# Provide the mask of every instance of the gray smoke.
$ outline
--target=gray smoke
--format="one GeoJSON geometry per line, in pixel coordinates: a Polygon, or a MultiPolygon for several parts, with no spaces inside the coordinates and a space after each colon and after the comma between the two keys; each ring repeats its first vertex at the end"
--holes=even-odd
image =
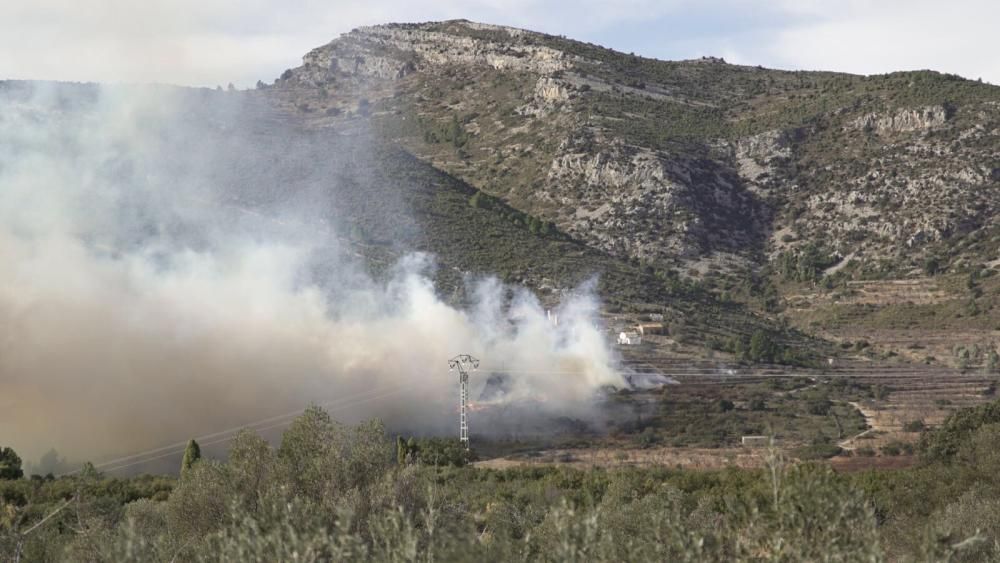
{"type": "MultiPolygon", "coordinates": [[[[363,135],[338,145],[283,120],[252,95],[169,88],[8,83],[0,85],[0,440],[34,460],[53,447],[69,459],[97,459],[153,447],[300,408],[314,401],[342,401],[338,418],[381,417],[395,427],[417,432],[453,432],[458,389],[445,361],[457,353],[470,353],[510,375],[510,391],[503,400],[528,402],[541,415],[587,415],[597,387],[623,384],[597,322],[598,305],[591,287],[582,288],[560,304],[555,327],[534,295],[488,278],[468,281],[472,306],[457,308],[440,300],[432,283],[434,257],[405,251],[378,280],[368,274],[341,231],[351,192],[332,188],[349,184],[363,190],[369,159],[363,135]]],[[[400,210],[406,203],[383,195],[377,205],[400,210]]],[[[398,240],[413,236],[413,226],[400,221],[398,240]]]]}

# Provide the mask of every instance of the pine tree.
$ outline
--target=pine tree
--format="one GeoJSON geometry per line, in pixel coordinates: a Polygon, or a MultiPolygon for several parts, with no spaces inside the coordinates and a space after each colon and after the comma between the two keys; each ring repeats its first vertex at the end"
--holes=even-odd
{"type": "Polygon", "coordinates": [[[181,468],[181,475],[183,476],[201,457],[200,447],[194,439],[191,439],[188,443],[184,453],[181,468]]]}
{"type": "Polygon", "coordinates": [[[21,458],[17,455],[13,449],[9,447],[0,448],[0,480],[11,480],[23,478],[22,462],[21,458]]]}
{"type": "Polygon", "coordinates": [[[406,465],[406,461],[407,451],[406,443],[402,436],[397,436],[396,444],[397,456],[397,464],[402,466],[406,465]]]}

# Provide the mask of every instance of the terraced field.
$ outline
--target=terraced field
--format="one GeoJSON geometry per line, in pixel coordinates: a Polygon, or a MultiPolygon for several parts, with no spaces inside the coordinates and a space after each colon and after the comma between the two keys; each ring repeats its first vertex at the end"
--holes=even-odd
{"type": "Polygon", "coordinates": [[[776,449],[790,459],[826,459],[838,470],[906,467],[915,463],[914,450],[923,430],[940,424],[951,411],[995,400],[1000,372],[970,374],[940,366],[874,366],[861,362],[835,364],[824,369],[791,369],[781,366],[746,366],[724,361],[696,361],[660,357],[653,351],[639,347],[625,349],[625,370],[645,376],[651,374],[667,375],[670,381],[660,388],[620,392],[609,396],[604,433],[583,445],[571,436],[506,453],[499,451],[480,463],[488,468],[516,465],[619,466],[678,466],[701,469],[761,466],[776,449]]]}

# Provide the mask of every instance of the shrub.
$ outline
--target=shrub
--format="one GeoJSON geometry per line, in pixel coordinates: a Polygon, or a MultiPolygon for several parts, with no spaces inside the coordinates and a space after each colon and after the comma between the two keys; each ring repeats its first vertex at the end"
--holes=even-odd
{"type": "Polygon", "coordinates": [[[421,463],[425,465],[463,467],[475,458],[474,454],[469,450],[458,439],[448,438],[430,438],[420,439],[410,438],[404,441],[402,437],[398,437],[396,454],[397,464],[404,465],[414,463],[421,463]]]}
{"type": "Polygon", "coordinates": [[[657,444],[659,440],[655,430],[651,427],[647,427],[640,433],[636,435],[635,440],[637,445],[642,448],[648,448],[657,444]]]}
{"type": "Polygon", "coordinates": [[[827,459],[836,456],[842,452],[841,448],[835,444],[827,443],[814,443],[807,446],[801,447],[795,450],[795,455],[802,460],[810,460],[827,459]]]}
{"type": "Polygon", "coordinates": [[[188,443],[184,452],[180,472],[182,476],[191,470],[192,466],[201,458],[200,445],[192,438],[188,443]]]}
{"type": "Polygon", "coordinates": [[[898,441],[892,441],[879,448],[884,455],[890,456],[909,455],[913,453],[914,449],[912,444],[898,441]]]}
{"type": "Polygon", "coordinates": [[[819,397],[808,400],[806,407],[808,413],[813,415],[826,416],[831,411],[832,403],[827,397],[819,397]]]}
{"type": "Polygon", "coordinates": [[[0,480],[8,480],[19,479],[23,477],[22,463],[21,459],[11,447],[4,447],[0,449],[0,480]]]}

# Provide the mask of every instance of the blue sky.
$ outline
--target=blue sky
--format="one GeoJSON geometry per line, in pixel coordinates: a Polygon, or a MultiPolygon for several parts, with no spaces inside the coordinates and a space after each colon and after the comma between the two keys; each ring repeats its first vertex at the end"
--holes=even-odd
{"type": "Polygon", "coordinates": [[[995,28],[1000,18],[1000,2],[985,0],[755,0],[437,0],[1,0],[0,5],[0,78],[127,82],[158,82],[211,86],[233,82],[246,87],[261,79],[269,82],[285,68],[298,65],[302,54],[357,26],[392,21],[422,21],[459,18],[517,26],[570,37],[650,57],[676,59],[713,55],[738,63],[792,69],[822,69],[869,74],[898,70],[930,68],[1000,84],[1000,40],[995,28]]]}

